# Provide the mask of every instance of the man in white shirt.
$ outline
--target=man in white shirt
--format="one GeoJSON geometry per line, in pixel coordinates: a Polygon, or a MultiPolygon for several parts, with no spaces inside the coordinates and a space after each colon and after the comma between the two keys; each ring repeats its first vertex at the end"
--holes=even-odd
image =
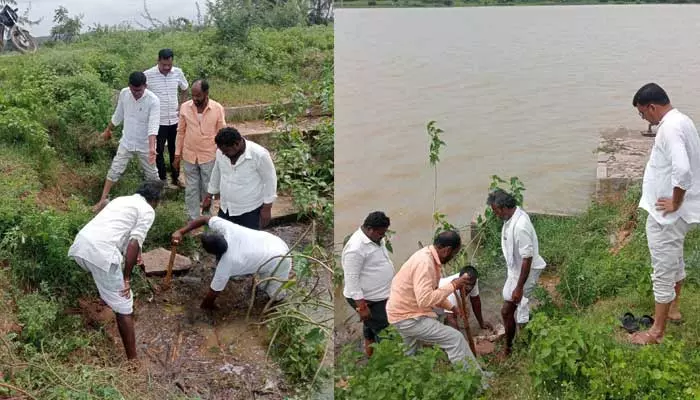
{"type": "Polygon", "coordinates": [[[534,228],[527,213],[517,206],[516,198],[501,189],[497,189],[488,194],[487,203],[497,217],[504,221],[501,234],[501,245],[507,268],[507,277],[503,290],[504,303],[501,310],[506,336],[506,345],[501,356],[506,357],[512,353],[512,346],[516,331],[516,322],[523,325],[529,321],[529,299],[533,290],[542,271],[546,267],[546,263],[539,253],[538,239],[534,228]]]}
{"type": "Polygon", "coordinates": [[[133,293],[130,287],[131,272],[137,261],[147,234],[155,219],[155,210],[160,199],[162,184],[157,181],[143,183],[134,195],[118,197],[105,204],[104,208],[87,224],[79,231],[67,255],[74,259],[77,264],[92,275],[102,300],[115,312],[118,328],[129,360],[137,358],[133,314],[133,293]],[[125,266],[122,272],[122,262],[125,266]]]}
{"type": "Polygon", "coordinates": [[[121,90],[115,111],[107,127],[103,133],[103,138],[108,141],[112,135],[112,129],[123,122],[124,124],[122,135],[117,152],[109,169],[100,200],[93,208],[95,212],[103,207],[107,201],[110,190],[114,183],[118,181],[125,170],[129,162],[134,156],[138,157],[146,181],[158,179],[155,163],[156,153],[156,139],[160,117],[160,102],[156,95],[146,88],[146,77],[140,70],[130,74],[128,87],[121,90]]]}
{"type": "Polygon", "coordinates": [[[283,301],[286,293],[280,288],[288,279],[292,266],[288,245],[280,238],[268,232],[250,229],[216,216],[210,216],[204,215],[190,222],[185,226],[172,234],[172,244],[178,245],[185,234],[207,224],[211,230],[200,235],[202,246],[207,252],[216,256],[217,262],[216,271],[209,290],[201,305],[202,309],[216,309],[214,302],[219,293],[223,291],[228,281],[232,277],[256,274],[263,280],[258,286],[275,302],[283,301]]]}
{"type": "Polygon", "coordinates": [[[220,201],[220,208],[218,216],[245,227],[258,230],[267,226],[271,218],[272,205],[277,196],[277,178],[275,168],[269,152],[264,148],[256,143],[244,139],[234,127],[227,127],[220,130],[215,139],[217,147],[215,162],[208,188],[208,192],[202,203],[202,210],[209,209],[213,195],[219,195],[220,201]]]}
{"type": "Polygon", "coordinates": [[[188,82],[182,70],[173,66],[173,59],[174,55],[172,49],[161,49],[158,54],[157,65],[143,72],[147,78],[148,89],[154,93],[160,100],[160,119],[157,140],[157,153],[156,162],[159,178],[167,182],[167,172],[163,154],[167,141],[172,182],[171,187],[178,187],[179,170],[173,165],[175,157],[177,129],[178,125],[178,113],[180,101],[180,94],[185,92],[188,88],[188,82]]]}
{"type": "Polygon", "coordinates": [[[693,121],[672,106],[666,93],[658,84],[650,83],[640,88],[634,96],[633,103],[642,118],[652,124],[659,124],[650,157],[644,172],[642,194],[639,207],[647,211],[646,232],[653,271],[651,275],[655,301],[655,316],[653,325],[648,331],[638,332],[633,335],[632,342],[638,344],[655,344],[660,342],[665,334],[666,320],[681,321],[679,298],[685,274],[685,265],[683,257],[684,240],[691,226],[700,222],[700,139],[693,121]]]}
{"type": "MultiPolygon", "coordinates": [[[[484,321],[482,313],[480,294],[478,284],[478,271],[472,266],[470,265],[465,267],[459,272],[447,277],[443,278],[439,281],[439,287],[458,278],[464,274],[466,274],[470,277],[469,285],[473,287],[468,295],[474,315],[481,329],[493,329],[492,325],[488,322],[484,321]]],[[[441,308],[435,308],[434,311],[439,315],[446,314],[446,322],[455,329],[459,329],[457,323],[456,317],[453,313],[441,308]]],[[[448,296],[448,301],[454,306],[458,306],[456,296],[452,294],[448,296]]]]}
{"type": "Polygon", "coordinates": [[[379,333],[389,325],[386,312],[386,305],[391,288],[391,282],[394,275],[394,267],[387,250],[385,236],[390,224],[390,219],[382,211],[376,211],[371,213],[366,217],[362,226],[354,232],[345,245],[342,253],[341,262],[344,273],[344,285],[343,294],[347,301],[358,313],[363,324],[364,347],[366,355],[371,358],[373,351],[371,344],[379,341],[379,333]]]}

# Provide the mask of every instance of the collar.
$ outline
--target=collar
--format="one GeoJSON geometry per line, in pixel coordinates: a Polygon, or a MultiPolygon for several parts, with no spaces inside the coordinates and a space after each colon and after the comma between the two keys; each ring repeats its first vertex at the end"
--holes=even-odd
{"type": "Polygon", "coordinates": [[[160,70],[157,64],[154,67],[158,74],[168,77],[166,76],[170,75],[173,71],[174,67],[172,68],[171,69],[167,74],[163,74],[160,70]]]}
{"type": "Polygon", "coordinates": [[[246,147],[242,156],[243,156],[244,159],[251,159],[253,158],[252,154],[251,145],[250,147],[251,142],[244,138],[242,139],[245,141],[246,147]]]}
{"type": "Polygon", "coordinates": [[[673,108],[667,112],[661,120],[658,125],[659,126],[661,126],[665,120],[666,120],[669,115],[674,114],[680,112],[675,108],[673,108]]]}
{"type": "Polygon", "coordinates": [[[433,246],[435,245],[429,245],[428,248],[436,264],[436,268],[442,267],[441,266],[442,264],[440,260],[439,256],[435,247],[433,246]]]}
{"type": "MultiPolygon", "coordinates": [[[[191,103],[191,107],[195,112],[196,115],[198,112],[197,107],[192,99],[188,101],[191,103]]],[[[203,113],[208,110],[211,109],[211,100],[210,98],[207,102],[207,106],[204,108],[203,113]]]]}
{"type": "Polygon", "coordinates": [[[361,237],[361,242],[364,244],[368,244],[377,246],[381,246],[384,239],[380,240],[380,244],[373,241],[366,235],[362,229],[362,227],[361,227],[357,229],[360,233],[361,237]]]}

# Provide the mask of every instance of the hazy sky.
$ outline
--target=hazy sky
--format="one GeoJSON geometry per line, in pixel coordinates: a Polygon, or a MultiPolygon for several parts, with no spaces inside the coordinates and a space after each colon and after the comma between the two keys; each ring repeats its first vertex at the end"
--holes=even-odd
{"type": "MultiPolygon", "coordinates": [[[[141,15],[144,8],[144,0],[32,0],[31,5],[30,18],[34,20],[44,17],[39,25],[31,27],[30,31],[35,36],[44,36],[49,34],[50,29],[53,25],[53,18],[54,10],[61,5],[67,8],[71,16],[78,14],[84,14],[83,22],[85,28],[97,23],[112,25],[127,21],[131,22],[135,21],[145,22],[141,15]]],[[[169,17],[183,17],[195,20],[197,14],[195,0],[146,0],[151,16],[165,21],[169,17]]],[[[20,13],[29,6],[29,1],[16,0],[20,13]]],[[[206,9],[206,0],[198,0],[203,13],[206,9]]]]}

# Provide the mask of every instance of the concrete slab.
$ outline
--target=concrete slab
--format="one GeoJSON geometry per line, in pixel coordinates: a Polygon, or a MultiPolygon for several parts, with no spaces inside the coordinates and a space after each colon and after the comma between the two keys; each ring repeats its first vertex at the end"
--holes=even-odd
{"type": "MultiPolygon", "coordinates": [[[[268,228],[304,220],[299,218],[298,213],[294,205],[292,197],[286,196],[278,196],[272,207],[272,211],[271,220],[268,228]]],[[[215,200],[212,205],[212,215],[217,215],[220,208],[220,204],[219,200],[215,200]]],[[[167,260],[166,265],[167,267],[167,260]]]]}
{"type": "Polygon", "coordinates": [[[596,200],[601,201],[615,201],[628,187],[642,179],[645,167],[655,138],[641,135],[647,131],[634,130],[622,128],[602,132],[598,149],[598,161],[596,173],[597,177],[596,188],[596,200]]]}
{"type": "MultiPolygon", "coordinates": [[[[148,276],[163,276],[166,274],[171,252],[169,249],[162,248],[158,248],[142,254],[143,264],[143,269],[147,277],[148,276]]],[[[193,262],[188,258],[177,253],[173,266],[173,275],[180,275],[188,272],[193,265],[193,262]]]]}

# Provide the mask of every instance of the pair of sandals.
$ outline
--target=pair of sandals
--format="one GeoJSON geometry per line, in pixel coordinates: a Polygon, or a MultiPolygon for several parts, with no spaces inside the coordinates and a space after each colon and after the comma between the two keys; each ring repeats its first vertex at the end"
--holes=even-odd
{"type": "Polygon", "coordinates": [[[644,315],[638,319],[630,312],[626,312],[621,319],[622,328],[631,334],[639,331],[642,327],[647,329],[651,327],[654,323],[654,319],[648,315],[644,315]]]}

